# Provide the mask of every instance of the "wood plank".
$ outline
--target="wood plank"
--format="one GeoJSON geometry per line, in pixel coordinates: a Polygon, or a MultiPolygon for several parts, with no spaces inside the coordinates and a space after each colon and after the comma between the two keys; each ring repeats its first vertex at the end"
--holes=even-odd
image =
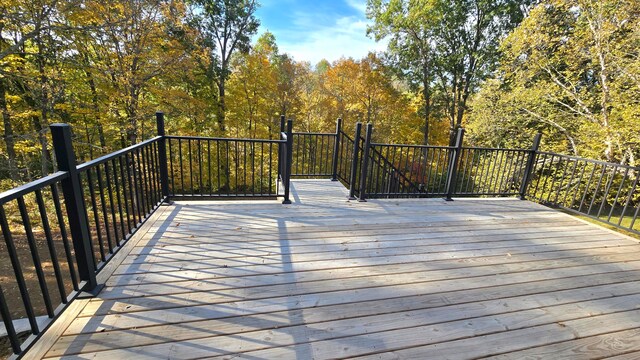
{"type": "MultiPolygon", "coordinates": [[[[428,252],[407,255],[403,254],[391,255],[383,257],[354,258],[339,262],[330,259],[307,262],[302,261],[296,262],[290,257],[285,256],[283,261],[279,262],[275,259],[258,264],[248,265],[246,261],[255,257],[246,256],[240,259],[236,258],[220,260],[216,259],[204,259],[196,262],[182,261],[166,263],[124,264],[118,267],[110,281],[117,282],[121,279],[141,279],[151,277],[174,276],[194,278],[204,278],[208,273],[210,277],[243,276],[295,272],[346,267],[352,267],[375,266],[389,264],[442,261],[456,259],[460,262],[472,262],[499,261],[494,258],[504,258],[505,262],[531,259],[575,257],[608,253],[636,252],[640,250],[637,245],[625,245],[609,247],[598,242],[587,242],[587,248],[565,249],[556,250],[552,248],[537,252],[517,251],[511,253],[498,249],[467,250],[451,252],[428,252]],[[286,263],[296,264],[291,266],[284,266],[286,263]],[[278,267],[272,265],[276,263],[283,265],[278,267]]],[[[589,240],[589,236],[583,236],[583,240],[589,240]]],[[[259,259],[267,260],[264,256],[259,259]]]]}
{"type": "MultiPolygon", "coordinates": [[[[596,300],[496,315],[388,331],[376,332],[379,323],[363,324],[372,328],[370,332],[355,336],[328,340],[313,341],[307,346],[309,358],[345,358],[369,354],[384,353],[366,357],[372,359],[473,359],[496,353],[505,353],[546,344],[575,339],[574,327],[580,328],[594,321],[593,319],[612,321],[623,317],[621,311],[627,317],[640,315],[640,310],[635,310],[633,304],[634,296],[602,300],[596,300]]],[[[246,359],[269,358],[282,358],[299,350],[294,346],[282,348],[271,348],[261,345],[266,349],[235,354],[233,358],[246,359]]],[[[640,331],[634,330],[637,345],[640,331]]],[[[338,332],[343,328],[333,327],[331,331],[338,332]]],[[[244,334],[244,341],[253,339],[244,334]]]]}
{"type": "Polygon", "coordinates": [[[640,360],[640,351],[632,351],[627,353],[613,356],[608,356],[603,358],[603,359],[612,360],[640,360]]]}
{"type": "MultiPolygon", "coordinates": [[[[247,293],[251,293],[255,291],[266,290],[264,286],[277,286],[289,284],[304,284],[305,288],[312,286],[331,286],[336,279],[327,280],[323,278],[315,279],[312,274],[301,273],[303,274],[285,274],[281,276],[267,276],[267,282],[262,281],[264,277],[258,279],[254,277],[213,279],[207,280],[186,280],[169,283],[147,284],[136,285],[132,287],[106,287],[99,296],[104,299],[116,299],[125,297],[148,296],[155,294],[174,294],[186,292],[188,288],[199,291],[212,291],[223,290],[232,288],[241,289],[247,293]],[[248,290],[259,286],[261,289],[248,290]]],[[[417,271],[412,273],[390,274],[376,274],[371,269],[371,276],[364,278],[359,277],[339,279],[343,286],[365,286],[369,283],[389,283],[395,281],[399,281],[403,283],[412,282],[420,282],[440,280],[448,278],[464,278],[507,273],[511,270],[529,271],[515,264],[505,264],[494,267],[484,267],[476,269],[452,269],[428,271],[417,271]]],[[[603,264],[598,260],[585,262],[582,266],[600,267],[604,269],[615,266],[620,269],[634,270],[639,266],[638,260],[627,259],[625,260],[613,261],[612,265],[603,264]]],[[[559,274],[565,266],[556,261],[552,261],[534,269],[540,271],[558,269],[559,274]]],[[[560,248],[565,244],[560,244],[555,247],[560,248]]],[[[573,267],[565,267],[569,270],[573,267]]]]}
{"type": "MultiPolygon", "coordinates": [[[[465,284],[458,281],[443,281],[435,283],[379,284],[365,288],[346,289],[342,288],[326,288],[320,290],[327,290],[314,293],[302,293],[303,296],[310,296],[316,301],[321,295],[324,299],[332,293],[340,293],[335,296],[346,296],[354,300],[354,294],[361,294],[355,297],[357,301],[364,295],[367,299],[380,293],[388,294],[393,292],[397,296],[421,295],[427,290],[432,294],[470,289],[480,289],[484,291],[493,286],[507,286],[515,284],[549,280],[544,277],[538,278],[532,275],[520,278],[512,276],[502,276],[498,282],[496,277],[480,278],[488,283],[469,283],[465,284]]],[[[95,299],[84,311],[80,316],[88,316],[103,315],[115,313],[201,305],[207,303],[213,304],[214,299],[216,304],[235,303],[243,298],[232,297],[228,299],[214,298],[206,292],[188,293],[173,294],[167,299],[163,294],[144,297],[130,298],[124,298],[120,300],[109,300],[95,299]]],[[[637,270],[622,272],[587,273],[590,275],[583,275],[579,273],[569,275],[561,278],[580,280],[582,276],[591,276],[598,277],[603,276],[611,282],[617,282],[619,279],[611,279],[615,276],[621,276],[625,277],[634,276],[637,270]]],[[[271,294],[265,297],[261,296],[248,298],[253,300],[268,299],[272,301],[282,301],[280,297],[271,294]]],[[[292,293],[280,296],[296,295],[298,293],[292,293]]]]}
{"type": "Polygon", "coordinates": [[[579,246],[581,244],[598,243],[605,246],[638,246],[638,243],[631,243],[625,239],[613,239],[609,238],[583,241],[579,238],[563,237],[547,244],[543,243],[533,245],[524,240],[489,243],[457,243],[453,240],[450,244],[440,245],[425,245],[405,247],[376,248],[351,251],[348,249],[329,252],[295,253],[290,247],[284,246],[281,251],[251,256],[241,252],[229,254],[222,251],[209,251],[166,253],[143,255],[131,255],[123,260],[122,264],[154,263],[180,261],[197,261],[209,259],[232,260],[236,258],[248,260],[253,258],[260,262],[265,259],[274,258],[287,258],[283,261],[314,261],[334,259],[334,260],[354,258],[384,256],[407,254],[442,252],[450,252],[489,249],[502,249],[503,253],[510,253],[524,248],[545,247],[579,246]]]}
{"type": "MultiPolygon", "coordinates": [[[[283,247],[295,249],[296,252],[309,253],[311,249],[319,249],[314,252],[323,252],[326,248],[331,250],[349,248],[386,247],[400,247],[430,245],[444,245],[452,243],[451,238],[447,236],[417,239],[400,239],[398,234],[390,236],[361,236],[348,238],[312,240],[301,243],[292,243],[288,241],[275,241],[271,244],[258,245],[247,243],[208,244],[206,250],[217,251],[233,251],[241,253],[244,249],[267,252],[279,252],[283,247]]],[[[593,234],[587,231],[577,231],[572,232],[549,234],[508,234],[486,235],[469,235],[455,237],[457,243],[473,244],[503,241],[526,240],[534,243],[544,243],[565,238],[580,240],[587,240],[600,239],[604,241],[617,238],[611,235],[593,234]]],[[[179,245],[180,252],[205,250],[199,245],[179,245]]],[[[174,247],[162,247],[163,252],[169,252],[174,247]]],[[[630,246],[638,244],[629,241],[630,246]]]]}
{"type": "Polygon", "coordinates": [[[637,326],[634,329],[615,332],[583,338],[542,346],[532,348],[525,350],[512,352],[502,356],[488,357],[492,359],[547,359],[551,358],[556,359],[600,359],[627,352],[634,351],[640,351],[640,328],[636,320],[632,326],[637,326]]]}
{"type": "Polygon", "coordinates": [[[578,238],[584,235],[597,236],[603,239],[618,238],[613,235],[595,233],[587,227],[578,227],[560,226],[546,231],[521,230],[512,232],[507,229],[487,229],[453,232],[431,232],[408,234],[397,234],[379,235],[363,232],[349,236],[290,239],[285,237],[268,241],[268,242],[241,241],[221,243],[206,237],[190,238],[190,241],[182,244],[157,244],[153,246],[136,247],[131,253],[144,255],[167,252],[188,252],[196,250],[230,250],[251,249],[265,251],[280,248],[285,244],[296,247],[303,251],[308,250],[304,248],[340,244],[360,244],[354,246],[365,246],[377,243],[391,243],[400,246],[418,245],[439,242],[451,243],[451,238],[455,238],[457,242],[486,242],[498,240],[534,239],[540,239],[553,238],[561,236],[578,238]]]}
{"type": "MultiPolygon", "coordinates": [[[[230,244],[256,243],[282,240],[301,241],[318,238],[347,238],[364,234],[373,236],[396,235],[408,235],[419,233],[427,236],[440,234],[444,235],[451,232],[490,230],[508,230],[514,233],[518,233],[516,223],[519,228],[538,227],[542,225],[549,226],[549,219],[534,219],[528,222],[504,220],[499,221],[491,220],[456,222],[451,222],[444,225],[438,225],[431,223],[413,223],[403,224],[402,228],[391,227],[386,223],[384,227],[352,226],[328,228],[321,228],[316,231],[306,228],[302,231],[289,229],[283,234],[272,230],[256,233],[236,229],[219,234],[207,234],[203,235],[185,231],[166,231],[154,233],[140,242],[138,246],[150,246],[170,244],[197,243],[205,240],[221,244],[230,244]]],[[[579,229],[580,224],[564,219],[560,221],[554,221],[553,226],[564,226],[568,229],[579,229]]],[[[587,226],[586,228],[593,233],[600,234],[587,226]]]]}
{"type": "MultiPolygon", "coordinates": [[[[603,263],[615,261],[619,259],[640,259],[640,246],[624,246],[610,248],[592,249],[590,255],[580,256],[563,252],[551,252],[531,254],[503,254],[487,257],[474,257],[452,260],[451,255],[445,252],[435,253],[429,253],[417,257],[420,261],[413,261],[407,256],[398,256],[391,258],[376,258],[358,259],[361,266],[337,263],[333,261],[317,262],[304,262],[290,267],[256,266],[249,270],[245,267],[196,270],[197,271],[181,270],[173,272],[138,274],[112,276],[105,284],[111,287],[176,282],[188,280],[200,280],[234,278],[244,282],[244,277],[251,276],[251,281],[262,284],[264,279],[271,279],[275,276],[283,277],[287,274],[296,273],[295,282],[304,282],[308,278],[315,280],[326,278],[339,278],[374,275],[379,274],[396,274],[430,270],[436,268],[441,270],[474,266],[504,265],[514,263],[521,265],[543,260],[556,260],[566,266],[584,263],[586,257],[592,257],[591,260],[603,263]]],[[[346,251],[338,249],[334,251],[346,251]]]]}
{"type": "MultiPolygon", "coordinates": [[[[319,281],[302,284],[297,283],[247,288],[243,289],[233,288],[209,292],[198,291],[184,292],[167,296],[160,294],[145,296],[136,301],[129,299],[118,302],[106,302],[94,301],[85,308],[85,314],[91,314],[103,309],[112,309],[118,304],[120,312],[128,306],[138,306],[151,309],[143,314],[125,319],[119,314],[113,314],[113,321],[107,321],[110,316],[89,318],[88,322],[95,324],[94,328],[109,329],[137,327],[192,320],[208,316],[213,310],[211,304],[228,304],[244,299],[266,299],[308,294],[319,294],[340,291],[344,289],[368,289],[373,287],[398,286],[393,281],[382,278],[375,282],[372,278],[356,278],[319,281]],[[173,308],[169,313],[163,307],[173,308]]],[[[472,281],[461,281],[457,279],[450,279],[439,281],[402,281],[405,285],[418,286],[423,293],[438,293],[465,289],[484,288],[501,285],[537,281],[559,277],[570,277],[591,274],[607,273],[605,268],[599,272],[590,265],[571,268],[551,269],[521,273],[475,277],[472,281]]],[[[68,328],[67,333],[79,332],[88,328],[79,323],[68,328]]],[[[620,263],[611,267],[623,272],[628,263],[620,263]]],[[[194,286],[186,289],[200,289],[194,286]]],[[[625,270],[636,270],[636,267],[625,270]]]]}
{"type": "Polygon", "coordinates": [[[289,270],[294,271],[298,269],[304,270],[310,267],[321,268],[331,268],[348,266],[357,267],[366,264],[377,264],[425,261],[436,261],[445,259],[457,259],[461,261],[479,257],[492,257],[497,256],[504,257],[531,254],[543,254],[549,252],[573,252],[578,255],[585,253],[591,249],[597,252],[603,249],[624,249],[624,251],[634,252],[637,247],[636,244],[610,247],[604,242],[589,242],[585,244],[573,243],[561,249],[537,246],[518,248],[509,252],[492,249],[470,250],[440,253],[427,253],[399,254],[374,257],[354,257],[337,262],[331,259],[308,262],[301,261],[293,262],[293,259],[285,258],[248,257],[227,259],[206,259],[195,261],[188,261],[182,260],[167,262],[124,264],[119,267],[115,274],[134,274],[158,272],[174,272],[204,269],[208,270],[215,269],[233,269],[245,271],[249,274],[254,274],[266,268],[273,268],[285,272],[285,264],[296,264],[289,270]],[[274,264],[282,265],[277,268],[274,264]]]}
{"type": "MultiPolygon", "coordinates": [[[[282,346],[287,346],[299,356],[301,351],[308,355],[300,358],[344,358],[378,351],[382,349],[405,348],[411,346],[440,343],[482,334],[486,334],[547,326],[563,329],[557,322],[585,318],[613,312],[634,310],[640,298],[640,294],[563,304],[486,316],[473,316],[473,310],[462,320],[448,320],[454,312],[447,309],[436,309],[432,311],[408,312],[401,314],[391,314],[318,323],[311,326],[280,327],[269,330],[243,333],[241,337],[228,336],[180,341],[170,341],[158,344],[90,353],[83,355],[96,359],[111,359],[126,356],[135,356],[142,359],[158,358],[170,353],[171,357],[184,359],[215,355],[235,354],[240,358],[281,358],[282,346]],[[310,346],[300,346],[308,342],[310,346]]],[[[553,331],[562,340],[563,334],[568,340],[574,336],[571,331],[553,331]]],[[[513,348],[520,345],[509,345],[513,348]]]]}
{"type": "MultiPolygon", "coordinates": [[[[59,338],[90,301],[87,299],[74,299],[65,310],[49,327],[25,355],[23,359],[39,359],[43,357],[56,342],[59,338]]],[[[134,247],[139,240],[152,228],[156,222],[164,218],[170,210],[167,206],[161,206],[155,213],[151,215],[143,225],[105,266],[97,276],[97,281],[102,284],[108,279],[126,256],[134,247]]]]}
{"type": "MultiPolygon", "coordinates": [[[[640,315],[640,310],[627,310],[623,308],[616,312],[599,315],[594,313],[586,317],[564,321],[560,319],[555,323],[544,326],[536,326],[520,330],[501,332],[495,334],[476,337],[434,345],[415,347],[363,357],[361,359],[422,359],[437,354],[438,358],[461,359],[488,357],[494,354],[500,354],[517,353],[522,350],[542,348],[548,344],[562,346],[561,344],[576,344],[573,340],[580,339],[594,346],[594,350],[601,353],[600,358],[626,351],[634,351],[639,349],[640,339],[640,330],[637,319],[640,315]],[[599,340],[604,340],[607,344],[603,346],[599,340]],[[610,355],[602,354],[603,351],[610,355]],[[540,337],[534,340],[534,336],[540,337]]],[[[571,358],[585,358],[585,352],[574,354],[571,358]]],[[[557,358],[554,353],[553,359],[563,358],[561,353],[557,358]]],[[[520,359],[524,357],[513,357],[520,359]]]]}
{"type": "MultiPolygon", "coordinates": [[[[518,296],[514,290],[527,291],[525,287],[506,287],[500,292],[494,292],[492,300],[481,300],[485,297],[477,295],[476,302],[470,302],[462,296],[474,295],[471,292],[452,294],[447,302],[433,295],[389,299],[324,306],[314,305],[308,302],[305,309],[298,307],[300,300],[277,303],[238,304],[232,308],[238,310],[233,319],[226,317],[218,321],[198,321],[173,325],[149,327],[143,329],[126,330],[113,333],[103,332],[62,337],[48,356],[107,350],[116,347],[129,347],[161,343],[168,340],[173,341],[211,337],[215,332],[226,336],[260,329],[271,330],[275,327],[293,326],[351,318],[369,316],[369,323],[380,315],[401,312],[400,318],[417,316],[421,318],[422,324],[456,320],[467,318],[557,305],[561,304],[637,293],[638,282],[631,282],[557,291],[551,296],[547,293],[530,294],[518,296]],[[251,312],[258,306],[261,310],[251,312]],[[300,312],[291,312],[298,309],[304,310],[300,312]],[[280,310],[272,312],[266,313],[270,310],[280,310]]],[[[555,281],[556,286],[547,288],[557,290],[560,282],[555,281]]],[[[332,335],[330,331],[325,334],[326,338],[332,335]]]]}

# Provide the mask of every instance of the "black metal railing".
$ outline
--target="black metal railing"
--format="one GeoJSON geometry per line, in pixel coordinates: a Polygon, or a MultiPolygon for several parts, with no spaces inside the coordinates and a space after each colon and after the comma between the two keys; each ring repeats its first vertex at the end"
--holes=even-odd
{"type": "Polygon", "coordinates": [[[458,196],[512,196],[519,195],[526,166],[526,161],[529,154],[529,150],[467,147],[463,147],[461,153],[458,166],[458,174],[454,194],[458,196]]]}
{"type": "Polygon", "coordinates": [[[307,133],[293,132],[293,152],[294,156],[292,160],[292,176],[302,178],[331,178],[333,175],[333,157],[335,145],[336,133],[307,133]]]}
{"type": "Polygon", "coordinates": [[[283,204],[290,204],[290,180],[292,175],[293,143],[293,120],[287,120],[285,129],[285,121],[284,116],[281,116],[280,137],[281,141],[279,151],[280,164],[278,168],[278,186],[282,188],[284,197],[283,204]]]}
{"type": "Polygon", "coordinates": [[[278,156],[280,147],[286,140],[237,139],[229,138],[215,138],[176,136],[166,136],[169,164],[169,195],[176,199],[187,197],[277,197],[278,156]]]}
{"type": "Polygon", "coordinates": [[[383,197],[411,197],[442,196],[446,195],[446,178],[449,168],[450,149],[446,147],[434,146],[399,145],[371,143],[372,152],[369,160],[375,165],[368,170],[366,191],[367,196],[372,198],[383,197]]]}
{"type": "MultiPolygon", "coordinates": [[[[335,133],[292,132],[292,172],[290,176],[300,178],[330,178],[333,180],[338,180],[338,167],[340,163],[339,159],[341,148],[342,120],[338,119],[335,133]]],[[[281,118],[281,125],[285,121],[281,118]]]]}
{"type": "Polygon", "coordinates": [[[13,281],[4,281],[0,297],[0,310],[14,353],[19,354],[34,340],[29,338],[26,344],[21,344],[11,319],[28,318],[30,335],[38,336],[49,322],[61,312],[69,301],[84,293],[94,294],[101,288],[95,276],[159,205],[163,200],[159,172],[158,142],[163,138],[158,137],[77,166],[71,142],[71,128],[64,124],[53,124],[51,131],[59,172],[17,188],[0,194],[0,226],[4,240],[1,255],[5,264],[10,263],[14,276],[13,281]],[[19,299],[22,306],[7,306],[6,298],[19,299]],[[28,279],[37,278],[38,288],[30,287],[28,279]]]}
{"type": "Polygon", "coordinates": [[[431,146],[370,143],[372,127],[367,125],[366,137],[362,137],[362,126],[358,123],[356,130],[357,143],[343,133],[343,150],[353,148],[349,155],[351,174],[348,183],[351,197],[363,201],[369,198],[442,197],[451,200],[453,196],[481,197],[496,196],[518,196],[522,199],[529,198],[539,203],[556,207],[591,218],[628,231],[640,233],[640,187],[638,183],[640,168],[588,159],[539,151],[540,133],[535,137],[531,149],[512,149],[469,147],[463,146],[464,130],[460,128],[455,146],[431,146]]]}
{"type": "Polygon", "coordinates": [[[37,317],[43,315],[47,318],[54,318],[59,311],[55,304],[59,303],[66,304],[73,298],[73,294],[83,286],[85,281],[79,281],[73,257],[74,250],[70,243],[64,215],[66,208],[61,196],[60,185],[62,181],[69,179],[69,173],[61,171],[30,183],[0,194],[0,226],[4,240],[0,260],[4,264],[10,264],[15,278],[3,281],[0,290],[0,307],[3,322],[14,352],[21,353],[21,345],[11,319],[18,318],[28,318],[30,334],[37,335],[42,331],[42,323],[37,317]],[[22,306],[8,306],[5,298],[18,299],[22,306]],[[28,279],[37,278],[37,285],[28,284],[28,279]],[[43,261],[53,265],[48,269],[43,268],[43,261]],[[46,205],[54,203],[54,210],[46,205]],[[36,309],[45,309],[40,314],[36,309]],[[43,239],[46,245],[42,246],[43,239]]]}
{"type": "Polygon", "coordinates": [[[559,208],[610,224],[615,227],[640,233],[640,222],[638,218],[640,210],[640,188],[637,181],[640,176],[640,168],[624,165],[547,152],[538,152],[533,165],[531,181],[527,195],[531,199],[540,203],[559,208]]]}
{"type": "Polygon", "coordinates": [[[354,140],[348,135],[341,130],[338,134],[338,139],[339,139],[336,165],[335,169],[336,179],[340,181],[348,188],[350,187],[350,174],[353,160],[354,140]]]}

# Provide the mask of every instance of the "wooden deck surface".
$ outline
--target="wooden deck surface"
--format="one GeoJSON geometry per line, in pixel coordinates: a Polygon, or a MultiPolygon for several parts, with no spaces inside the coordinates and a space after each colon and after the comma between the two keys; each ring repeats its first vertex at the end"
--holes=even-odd
{"type": "Polygon", "coordinates": [[[457,199],[451,203],[438,199],[346,201],[346,190],[338,182],[302,180],[293,182],[294,205],[283,205],[276,201],[180,202],[162,208],[113,265],[107,285],[98,298],[78,303],[45,336],[30,357],[100,359],[317,359],[340,358],[394,359],[539,358],[640,358],[640,245],[634,240],[527,201],[511,199],[457,199]]]}

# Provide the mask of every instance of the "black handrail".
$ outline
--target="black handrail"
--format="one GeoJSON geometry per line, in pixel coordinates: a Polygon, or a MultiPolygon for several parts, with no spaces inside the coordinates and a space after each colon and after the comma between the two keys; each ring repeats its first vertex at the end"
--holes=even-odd
{"type": "Polygon", "coordinates": [[[68,173],[63,171],[59,171],[57,172],[31,182],[6,191],[0,193],[0,205],[3,205],[20,197],[33,192],[36,190],[41,189],[52,184],[60,183],[59,182],[68,176],[68,173]]]}

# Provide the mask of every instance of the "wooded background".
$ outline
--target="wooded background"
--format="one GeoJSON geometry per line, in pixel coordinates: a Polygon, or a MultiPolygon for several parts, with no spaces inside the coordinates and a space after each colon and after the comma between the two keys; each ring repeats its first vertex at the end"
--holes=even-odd
{"type": "Polygon", "coordinates": [[[0,110],[2,114],[0,154],[0,191],[55,171],[48,125],[62,121],[73,125],[78,161],[86,161],[155,135],[154,111],[163,110],[167,115],[167,134],[261,138],[275,138],[281,114],[295,120],[295,131],[334,131],[336,118],[342,117],[349,133],[357,121],[373,122],[378,142],[448,144],[459,126],[469,129],[467,143],[500,147],[529,147],[535,132],[543,131],[543,149],[636,165],[640,151],[640,4],[635,0],[570,1],[460,0],[368,0],[369,36],[389,40],[388,51],[358,59],[346,58],[314,64],[299,62],[279,50],[275,36],[267,31],[252,43],[259,26],[256,0],[116,0],[110,1],[0,0],[0,110]]]}

